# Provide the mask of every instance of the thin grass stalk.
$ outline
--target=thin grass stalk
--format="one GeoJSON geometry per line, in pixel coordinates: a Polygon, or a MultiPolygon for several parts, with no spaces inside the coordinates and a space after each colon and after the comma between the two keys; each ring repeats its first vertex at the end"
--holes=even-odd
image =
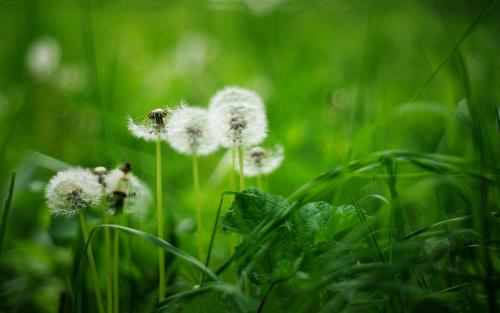
{"type": "MultiPolygon", "coordinates": [[[[112,274],[111,270],[112,268],[111,245],[111,236],[110,229],[106,228],[104,232],[105,239],[104,246],[104,255],[106,268],[105,272],[106,278],[107,300],[107,312],[112,313],[113,311],[113,287],[112,274]]],[[[103,220],[104,224],[109,224],[109,216],[106,211],[107,208],[106,203],[106,196],[102,196],[102,200],[103,216],[103,220]]]]}
{"type": "MultiPolygon", "coordinates": [[[[160,240],[164,240],[163,217],[162,181],[161,160],[161,141],[159,137],[156,141],[156,147],[157,187],[157,235],[160,240]]],[[[164,264],[165,256],[163,248],[158,248],[158,254],[159,276],[159,286],[158,297],[159,301],[163,300],[165,293],[165,262],[164,264]]]]}
{"type": "MultiPolygon", "coordinates": [[[[96,267],[92,250],[93,249],[89,246],[87,250],[87,255],[89,262],[91,273],[96,299],[98,310],[99,313],[105,313],[105,311],[99,287],[99,283],[97,273],[96,267]]],[[[82,231],[84,241],[87,242],[89,238],[89,234],[88,232],[87,225],[84,214],[80,212],[79,219],[82,231]]]]}
{"type": "Polygon", "coordinates": [[[8,196],[5,202],[5,204],[2,216],[0,227],[0,256],[1,256],[3,245],[4,239],[6,232],[8,218],[12,201],[13,194],[14,190],[16,174],[17,173],[13,172],[11,178],[11,179],[8,196]]]}
{"type": "Polygon", "coordinates": [[[196,219],[197,226],[198,248],[198,252],[200,261],[203,260],[203,244],[204,246],[203,233],[202,219],[201,210],[201,196],[200,192],[199,173],[199,167],[197,155],[193,154],[192,160],[193,166],[193,175],[194,195],[195,199],[196,219]]]}
{"type": "MultiPolygon", "coordinates": [[[[120,293],[119,288],[119,231],[115,229],[114,233],[113,244],[113,274],[114,296],[114,313],[119,313],[119,297],[120,293]]],[[[115,224],[118,225],[120,224],[119,216],[118,213],[115,217],[115,224]]]]}

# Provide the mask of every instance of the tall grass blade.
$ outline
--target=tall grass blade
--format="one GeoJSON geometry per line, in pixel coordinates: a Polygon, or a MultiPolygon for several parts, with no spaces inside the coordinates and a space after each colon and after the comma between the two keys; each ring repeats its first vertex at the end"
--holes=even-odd
{"type": "Polygon", "coordinates": [[[15,183],[16,174],[17,173],[13,172],[11,178],[9,190],[7,198],[5,202],[2,218],[0,226],[0,256],[2,255],[3,245],[5,238],[5,237],[7,226],[8,219],[11,206],[14,189],[15,183]]]}

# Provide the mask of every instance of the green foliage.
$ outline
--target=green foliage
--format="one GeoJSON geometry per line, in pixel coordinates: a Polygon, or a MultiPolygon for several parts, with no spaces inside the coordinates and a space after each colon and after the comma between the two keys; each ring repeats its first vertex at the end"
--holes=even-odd
{"type": "MultiPolygon", "coordinates": [[[[124,232],[120,242],[120,312],[235,312],[239,313],[374,312],[500,312],[500,250],[500,172],[498,63],[499,1],[429,1],[275,0],[98,1],[0,0],[0,174],[0,200],[11,199],[10,205],[2,206],[0,232],[0,312],[96,312],[95,297],[84,267],[80,267],[84,249],[76,221],[51,218],[44,202],[43,186],[55,172],[73,165],[114,167],[129,160],[136,175],[152,188],[155,184],[154,146],[131,137],[126,128],[127,115],[141,121],[150,109],[182,102],[204,107],[215,92],[228,84],[253,89],[263,97],[271,131],[265,145],[283,144],[287,155],[282,167],[272,175],[262,178],[262,188],[236,193],[226,166],[229,157],[223,149],[200,160],[201,201],[206,253],[211,255],[207,266],[198,260],[190,159],[162,146],[166,240],[157,241],[153,205],[142,215],[125,215],[120,226],[102,226],[102,211],[88,211],[89,229],[94,229],[92,243],[104,296],[105,282],[103,227],[124,232]],[[28,53],[35,41],[51,36],[60,48],[59,64],[50,77],[35,76],[27,66],[28,53]],[[166,299],[158,303],[157,248],[167,249],[166,299]],[[236,196],[229,211],[225,202],[216,207],[221,193],[225,199],[236,196]],[[11,189],[10,173],[17,172],[15,188],[11,189]]],[[[247,177],[245,187],[257,182],[247,177]]]]}
{"type": "MultiPolygon", "coordinates": [[[[325,202],[311,202],[294,209],[266,238],[266,240],[251,259],[235,260],[239,265],[240,271],[245,271],[256,284],[263,286],[291,278],[299,271],[305,270],[314,264],[308,264],[306,260],[311,261],[313,256],[317,256],[325,252],[324,246],[317,243],[324,241],[331,241],[339,233],[353,227],[359,223],[354,208],[347,206],[332,210],[331,205],[325,202]]],[[[270,222],[269,217],[279,215],[292,205],[280,196],[267,194],[256,189],[252,188],[236,194],[230,209],[222,219],[222,227],[227,230],[242,234],[244,239],[257,227],[270,222]]]]}

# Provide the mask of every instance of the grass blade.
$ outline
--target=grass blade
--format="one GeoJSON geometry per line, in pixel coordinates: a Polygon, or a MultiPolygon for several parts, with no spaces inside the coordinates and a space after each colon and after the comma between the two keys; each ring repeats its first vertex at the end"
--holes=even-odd
{"type": "Polygon", "coordinates": [[[5,202],[2,218],[0,226],[0,257],[2,253],[3,244],[6,231],[8,218],[12,201],[13,194],[15,182],[16,174],[17,173],[13,172],[11,178],[11,179],[8,196],[5,202]]]}

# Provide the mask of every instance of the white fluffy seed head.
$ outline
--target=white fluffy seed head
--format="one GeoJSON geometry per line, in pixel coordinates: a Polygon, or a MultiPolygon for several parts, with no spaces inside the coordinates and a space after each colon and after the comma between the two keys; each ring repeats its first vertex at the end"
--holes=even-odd
{"type": "Polygon", "coordinates": [[[105,176],[104,183],[106,195],[108,210],[111,214],[128,213],[138,213],[140,214],[144,212],[151,199],[151,195],[149,190],[144,183],[129,171],[124,171],[122,166],[122,168],[113,169],[105,176]]]}
{"type": "Polygon", "coordinates": [[[160,108],[150,111],[146,119],[139,122],[135,122],[130,116],[128,119],[128,129],[135,137],[143,139],[147,141],[167,140],[169,134],[167,123],[171,115],[174,110],[168,109],[164,109],[160,108]]]}
{"type": "Polygon", "coordinates": [[[188,155],[207,155],[215,151],[218,147],[218,143],[216,139],[209,115],[207,110],[199,108],[185,106],[172,114],[168,124],[169,134],[168,141],[173,148],[180,153],[188,155]]]}
{"type": "Polygon", "coordinates": [[[210,101],[209,110],[210,116],[214,127],[214,131],[219,144],[227,148],[235,146],[242,146],[247,147],[261,143],[266,138],[268,129],[266,113],[262,100],[255,92],[237,87],[227,87],[214,95],[210,101]]]}
{"type": "MultiPolygon", "coordinates": [[[[284,148],[280,145],[275,146],[277,147],[272,148],[254,147],[244,151],[244,157],[243,164],[244,176],[251,177],[261,175],[265,175],[270,173],[277,169],[282,163],[284,159],[284,148]]],[[[239,171],[238,161],[236,164],[236,169],[239,171]]]]}
{"type": "Polygon", "coordinates": [[[59,65],[61,51],[59,43],[54,39],[48,36],[40,38],[33,43],[29,49],[26,56],[26,64],[31,74],[37,79],[44,81],[49,79],[55,72],[59,65]]]}
{"type": "Polygon", "coordinates": [[[47,204],[52,214],[56,216],[72,217],[78,214],[88,208],[99,204],[102,194],[102,186],[99,184],[97,176],[93,175],[90,170],[79,168],[73,168],[59,172],[51,179],[47,185],[45,193],[47,204]]]}

